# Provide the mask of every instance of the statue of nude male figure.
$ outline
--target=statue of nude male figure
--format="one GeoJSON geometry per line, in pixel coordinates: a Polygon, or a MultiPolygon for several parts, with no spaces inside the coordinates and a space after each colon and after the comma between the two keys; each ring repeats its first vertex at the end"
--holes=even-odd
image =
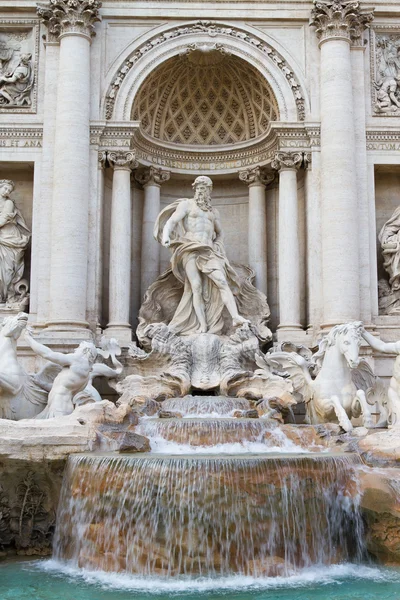
{"type": "MultiPolygon", "coordinates": [[[[250,321],[239,315],[233,291],[238,285],[237,274],[229,263],[224,250],[219,213],[211,204],[212,180],[205,176],[199,176],[192,185],[195,191],[194,199],[184,199],[178,202],[175,210],[166,222],[162,231],[161,242],[165,247],[170,247],[174,250],[171,262],[172,270],[179,278],[184,279],[185,287],[183,296],[170,326],[179,330],[180,325],[194,319],[190,313],[194,311],[197,322],[192,325],[193,332],[202,333],[212,330],[212,324],[221,314],[224,305],[233,319],[233,326],[239,326],[250,321]],[[218,292],[217,296],[209,287],[210,283],[218,292]]],[[[155,233],[156,238],[159,225],[157,221],[155,233]]]]}

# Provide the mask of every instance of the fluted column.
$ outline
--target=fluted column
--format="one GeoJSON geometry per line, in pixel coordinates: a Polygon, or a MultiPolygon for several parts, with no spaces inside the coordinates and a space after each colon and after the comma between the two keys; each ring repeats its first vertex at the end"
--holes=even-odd
{"type": "Polygon", "coordinates": [[[129,322],[130,308],[131,245],[131,170],[137,166],[133,152],[116,151],[107,153],[108,162],[113,169],[110,244],[109,283],[109,322],[107,326],[107,336],[118,338],[119,344],[129,343],[131,339],[131,327],[129,322]]]}
{"type": "Polygon", "coordinates": [[[46,37],[45,47],[44,100],[44,110],[41,175],[39,218],[38,262],[37,285],[37,320],[40,325],[44,325],[49,315],[49,292],[51,249],[51,212],[53,192],[54,147],[56,115],[57,84],[59,53],[59,40],[49,34],[46,37]]]}
{"type": "Polygon", "coordinates": [[[101,2],[97,0],[52,0],[51,4],[38,6],[38,13],[53,35],[58,37],[60,43],[54,151],[54,181],[51,226],[51,250],[48,324],[59,330],[71,330],[77,333],[88,326],[86,320],[87,292],[89,180],[89,151],[90,45],[101,2]]]}
{"type": "Polygon", "coordinates": [[[141,294],[142,298],[150,285],[156,280],[159,275],[160,265],[160,247],[153,234],[155,222],[160,211],[160,194],[161,184],[170,179],[170,172],[160,169],[150,167],[136,172],[136,179],[144,188],[144,202],[143,213],[142,236],[141,278],[141,294]]]}
{"type": "Polygon", "coordinates": [[[279,172],[279,209],[278,242],[279,246],[278,261],[279,274],[278,281],[279,309],[279,330],[301,330],[300,320],[301,294],[300,285],[300,253],[298,211],[297,172],[302,163],[302,153],[277,152],[271,166],[279,172]]]}
{"type": "Polygon", "coordinates": [[[356,178],[356,145],[355,140],[350,42],[354,35],[359,36],[361,31],[372,18],[370,13],[361,13],[359,2],[329,1],[318,0],[314,5],[311,22],[320,41],[321,57],[320,71],[321,75],[321,152],[322,240],[324,327],[330,327],[335,324],[360,319],[359,236],[358,204],[356,178]]]}
{"type": "Polygon", "coordinates": [[[268,174],[259,167],[239,172],[239,179],[248,185],[249,189],[248,220],[248,260],[250,267],[255,271],[255,285],[262,293],[267,294],[267,233],[266,210],[266,198],[265,189],[268,184],[272,182],[274,178],[274,174],[268,174]]]}

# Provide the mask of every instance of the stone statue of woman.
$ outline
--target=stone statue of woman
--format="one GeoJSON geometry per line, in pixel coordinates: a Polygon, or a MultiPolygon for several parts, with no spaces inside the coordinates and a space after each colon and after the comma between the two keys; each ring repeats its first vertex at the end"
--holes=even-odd
{"type": "MultiPolygon", "coordinates": [[[[24,256],[25,250],[29,242],[31,234],[20,211],[16,206],[10,195],[15,187],[13,181],[9,180],[0,180],[0,304],[18,304],[21,299],[21,292],[18,285],[22,280],[24,269],[24,256]]],[[[23,289],[26,293],[27,284],[23,289]]]]}

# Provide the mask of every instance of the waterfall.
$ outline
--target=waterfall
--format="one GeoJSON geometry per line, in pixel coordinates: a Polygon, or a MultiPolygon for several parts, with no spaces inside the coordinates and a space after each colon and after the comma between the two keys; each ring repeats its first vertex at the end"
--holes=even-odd
{"type": "Polygon", "coordinates": [[[357,473],[358,457],[351,455],[310,454],[305,456],[169,456],[153,456],[78,455],[69,457],[63,484],[57,520],[54,548],[54,558],[69,561],[73,566],[142,575],[177,576],[227,576],[233,574],[256,575],[288,575],[298,568],[319,564],[326,565],[343,561],[360,561],[363,556],[363,523],[358,508],[357,473]]]}

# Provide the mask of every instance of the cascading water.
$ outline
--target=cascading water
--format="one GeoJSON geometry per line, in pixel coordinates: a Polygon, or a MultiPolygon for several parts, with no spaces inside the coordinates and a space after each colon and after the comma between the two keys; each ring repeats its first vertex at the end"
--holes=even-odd
{"type": "Polygon", "coordinates": [[[79,567],[146,575],[177,576],[277,575],[288,575],[296,568],[319,564],[330,564],[345,560],[360,560],[362,556],[362,522],[358,509],[355,471],[358,460],[355,456],[259,457],[210,457],[96,456],[70,456],[62,492],[54,549],[55,557],[79,567]]]}
{"type": "Polygon", "coordinates": [[[232,410],[246,410],[251,406],[247,400],[210,397],[188,397],[163,402],[163,409],[182,413],[186,418],[141,418],[136,431],[150,438],[152,453],[137,455],[77,455],[69,458],[61,495],[54,546],[54,557],[74,567],[149,576],[197,578],[239,575],[258,577],[292,574],[297,569],[314,565],[329,565],[343,561],[360,561],[363,555],[362,520],[358,508],[357,475],[359,460],[355,455],[329,454],[326,448],[314,445],[315,429],[305,426],[278,426],[276,422],[260,419],[232,418],[232,410]],[[310,446],[319,451],[305,452],[310,446]]]}

